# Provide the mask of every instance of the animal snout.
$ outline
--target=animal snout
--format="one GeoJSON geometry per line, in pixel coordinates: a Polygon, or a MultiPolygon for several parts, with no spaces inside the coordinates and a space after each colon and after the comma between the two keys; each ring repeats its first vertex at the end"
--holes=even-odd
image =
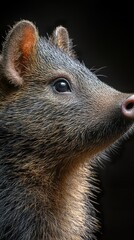
{"type": "Polygon", "coordinates": [[[121,107],[122,111],[122,114],[126,117],[130,119],[134,119],[134,95],[131,95],[131,96],[124,100],[121,107]]]}

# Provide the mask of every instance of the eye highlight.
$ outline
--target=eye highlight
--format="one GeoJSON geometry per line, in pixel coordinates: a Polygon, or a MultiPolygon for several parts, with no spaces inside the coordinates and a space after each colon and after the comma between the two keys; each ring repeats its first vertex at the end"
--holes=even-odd
{"type": "Polygon", "coordinates": [[[55,80],[53,84],[53,88],[56,92],[61,93],[71,92],[71,89],[70,84],[67,79],[61,78],[59,78],[55,80]]]}

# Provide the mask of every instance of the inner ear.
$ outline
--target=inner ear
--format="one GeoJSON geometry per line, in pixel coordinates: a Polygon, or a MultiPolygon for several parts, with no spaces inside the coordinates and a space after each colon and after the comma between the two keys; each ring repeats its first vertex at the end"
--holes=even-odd
{"type": "Polygon", "coordinates": [[[60,48],[67,52],[69,51],[70,47],[70,42],[68,33],[67,29],[61,26],[58,26],[53,33],[53,38],[56,45],[60,48]]]}
{"type": "Polygon", "coordinates": [[[20,52],[22,56],[22,57],[24,60],[28,60],[31,54],[33,54],[36,41],[36,37],[35,30],[33,27],[34,26],[26,26],[23,31],[22,40],[21,38],[20,45],[20,52]]]}
{"type": "Polygon", "coordinates": [[[36,45],[38,37],[38,33],[36,28],[34,24],[28,21],[23,20],[14,25],[14,26],[8,34],[6,38],[6,40],[3,46],[2,56],[3,60],[3,64],[4,72],[9,81],[15,85],[22,85],[23,81],[23,75],[27,68],[28,69],[31,65],[31,60],[35,59],[36,49],[36,45]]]}
{"type": "Polygon", "coordinates": [[[50,38],[53,43],[54,44],[59,48],[68,54],[68,55],[73,56],[75,55],[72,49],[72,41],[69,37],[69,36],[68,32],[66,28],[62,26],[58,26],[54,31],[51,37],[52,38],[50,38]]]}

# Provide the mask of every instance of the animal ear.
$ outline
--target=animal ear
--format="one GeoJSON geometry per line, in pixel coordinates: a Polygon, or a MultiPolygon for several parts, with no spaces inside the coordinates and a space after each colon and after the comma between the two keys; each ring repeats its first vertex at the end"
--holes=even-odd
{"type": "Polygon", "coordinates": [[[66,28],[62,26],[58,26],[54,31],[51,37],[50,38],[50,39],[53,43],[54,44],[59,48],[61,49],[69,55],[74,57],[75,55],[73,50],[72,49],[72,41],[69,37],[69,36],[68,32],[66,28]]]}
{"type": "Polygon", "coordinates": [[[38,33],[36,28],[34,24],[28,21],[24,20],[22,20],[14,25],[12,29],[9,32],[3,45],[3,47],[1,59],[1,63],[3,67],[4,73],[6,77],[10,82],[16,86],[22,85],[23,81],[23,76],[26,70],[26,69],[30,68],[31,65],[36,53],[36,46],[38,38],[38,33]]]}

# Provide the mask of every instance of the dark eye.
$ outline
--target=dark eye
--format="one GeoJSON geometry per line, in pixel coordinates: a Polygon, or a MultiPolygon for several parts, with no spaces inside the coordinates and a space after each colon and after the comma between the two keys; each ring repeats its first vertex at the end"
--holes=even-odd
{"type": "Polygon", "coordinates": [[[57,79],[54,83],[53,86],[56,91],[60,93],[71,92],[71,88],[69,83],[68,80],[67,80],[63,78],[61,78],[57,79]]]}

